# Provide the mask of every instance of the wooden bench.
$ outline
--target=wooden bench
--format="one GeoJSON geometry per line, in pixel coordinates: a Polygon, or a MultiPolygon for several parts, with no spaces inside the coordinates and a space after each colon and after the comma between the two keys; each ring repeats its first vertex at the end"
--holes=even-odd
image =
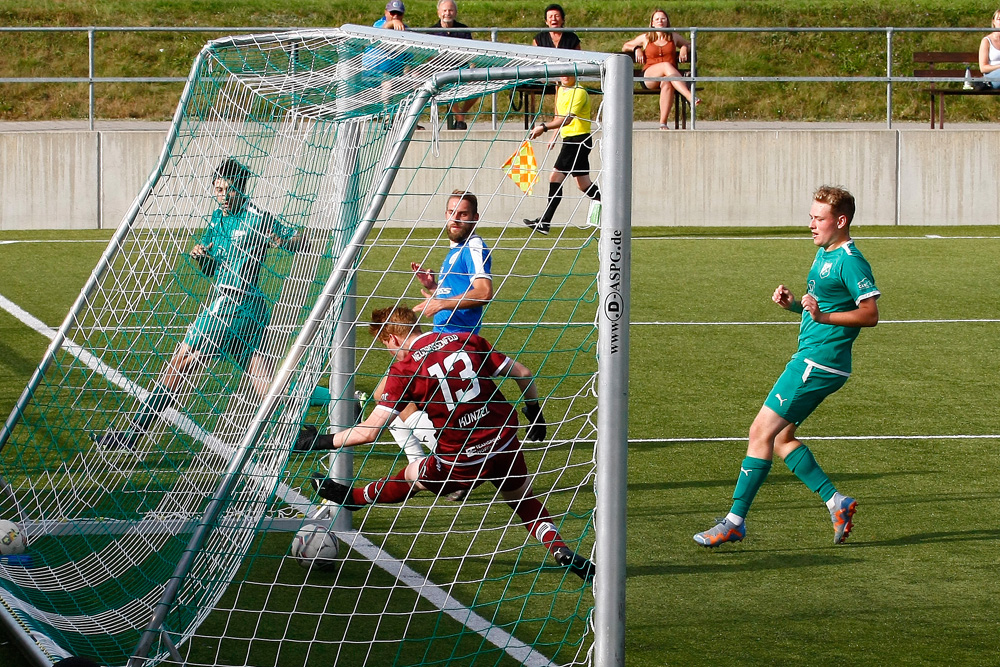
{"type": "MultiPolygon", "coordinates": [[[[982,74],[978,68],[978,52],[915,52],[913,58],[915,64],[914,77],[954,77],[957,83],[966,84],[965,77],[967,69],[973,81],[981,83],[982,74]],[[921,70],[915,67],[922,66],[921,70]]],[[[934,82],[926,91],[930,96],[930,125],[933,130],[937,121],[938,130],[944,127],[945,98],[950,95],[1000,95],[1000,89],[988,88],[979,88],[951,87],[951,84],[934,82]]]]}
{"type": "MultiPolygon", "coordinates": [[[[537,84],[525,84],[517,87],[515,94],[514,111],[524,111],[524,128],[528,129],[537,112],[538,106],[538,98],[544,95],[555,95],[556,85],[552,84],[545,85],[537,84]]],[[[676,92],[673,108],[675,129],[686,129],[687,120],[690,114],[690,103],[681,95],[676,92]]],[[[660,90],[647,89],[641,80],[635,80],[634,95],[654,95],[659,96],[660,90]]],[[[688,74],[690,70],[690,63],[679,63],[679,69],[682,74],[688,74]]],[[[636,65],[634,69],[634,77],[643,78],[642,66],[636,65]]],[[[601,90],[585,86],[591,95],[602,95],[601,90]]]]}

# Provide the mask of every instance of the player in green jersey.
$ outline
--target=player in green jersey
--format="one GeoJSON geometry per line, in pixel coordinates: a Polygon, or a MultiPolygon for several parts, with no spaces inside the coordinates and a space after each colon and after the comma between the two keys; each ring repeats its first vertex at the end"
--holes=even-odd
{"type": "Polygon", "coordinates": [[[246,371],[256,391],[263,395],[270,381],[270,372],[257,350],[271,316],[266,298],[259,286],[261,269],[269,248],[282,248],[293,252],[301,246],[301,238],[295,229],[282,223],[269,213],[256,207],[246,195],[250,172],[237,160],[230,158],[223,161],[213,176],[213,193],[218,206],[190,255],[204,274],[213,280],[209,302],[203,307],[173,354],[157,383],[125,429],[91,433],[91,437],[103,449],[132,449],[158,413],[170,404],[185,378],[208,359],[224,355],[246,371]]]}
{"type": "Polygon", "coordinates": [[[781,307],[801,315],[798,349],[773,387],[750,428],[747,456],[742,462],[729,514],[713,527],[693,537],[698,544],[708,547],[742,540],[746,533],[745,518],[755,495],[770,471],[774,452],[781,456],[789,468],[811,491],[818,493],[829,509],[834,529],[834,543],[842,543],[849,535],[857,505],[853,498],[840,494],[818,464],[810,451],[795,435],[796,429],[826,397],[842,387],[851,373],[851,348],[862,327],[875,327],[880,320],[876,300],[880,295],[869,264],[851,240],[850,226],[855,210],[854,196],[842,188],[823,186],[815,194],[810,213],[810,228],[814,242],[819,248],[808,275],[807,292],[800,300],[783,284],[777,287],[771,299],[781,307]]]}

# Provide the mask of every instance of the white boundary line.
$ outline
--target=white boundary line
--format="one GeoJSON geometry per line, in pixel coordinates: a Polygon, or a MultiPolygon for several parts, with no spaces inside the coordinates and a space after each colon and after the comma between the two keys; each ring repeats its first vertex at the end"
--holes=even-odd
{"type": "MultiPolygon", "coordinates": [[[[811,240],[810,236],[806,235],[786,236],[762,236],[758,237],[730,236],[669,236],[634,236],[631,241],[773,241],[798,241],[811,240]]],[[[992,235],[977,236],[969,235],[963,235],[949,236],[933,234],[906,236],[851,236],[855,240],[872,241],[887,240],[999,240],[1000,236],[992,235]]]]}
{"type": "MultiPolygon", "coordinates": [[[[1000,434],[940,434],[936,435],[862,435],[840,436],[802,436],[803,440],[836,441],[892,440],[979,440],[1000,439],[1000,434]]],[[[745,435],[741,437],[694,437],[629,439],[629,444],[657,443],[736,442],[744,442],[748,439],[745,435]]]]}
{"type": "MultiPolygon", "coordinates": [[[[630,326],[744,326],[801,325],[797,319],[787,321],[660,321],[630,322],[630,326]]],[[[1000,323],[1000,318],[944,318],[942,319],[921,319],[879,320],[879,325],[892,324],[937,324],[960,323],[1000,323]]],[[[556,323],[542,323],[554,325],[556,323]]]]}
{"type": "MultiPolygon", "coordinates": [[[[787,241],[802,241],[811,240],[810,235],[779,236],[710,236],[706,235],[692,236],[678,236],[674,235],[660,236],[633,236],[631,241],[787,241]]],[[[919,241],[936,240],[1000,240],[1000,235],[957,235],[953,236],[934,234],[925,234],[910,236],[851,236],[856,240],[870,241],[889,240],[915,240],[919,241]]],[[[0,240],[0,246],[30,243],[34,244],[65,243],[95,243],[108,244],[108,239],[11,239],[9,240],[0,240]]],[[[415,240],[426,240],[421,238],[415,240]]]]}
{"type": "MultiPolygon", "coordinates": [[[[529,667],[544,667],[552,664],[550,659],[530,646],[471,610],[443,589],[354,530],[347,533],[340,532],[341,539],[377,566],[387,572],[454,620],[480,635],[487,641],[501,649],[514,659],[529,667]]],[[[0,294],[0,306],[24,324],[51,340],[55,337],[56,331],[0,294]]],[[[124,383],[131,385],[129,381],[77,346],[67,344],[66,349],[100,374],[117,376],[109,379],[119,384],[124,383]]],[[[293,488],[280,484],[277,493],[288,504],[306,513],[303,508],[311,507],[312,503],[293,488]]],[[[132,388],[133,393],[142,392],[140,388],[132,388]]]]}

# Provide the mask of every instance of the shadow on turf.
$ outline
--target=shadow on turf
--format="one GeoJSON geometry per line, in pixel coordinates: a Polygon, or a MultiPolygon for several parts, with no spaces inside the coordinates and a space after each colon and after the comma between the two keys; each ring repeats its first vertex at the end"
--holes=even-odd
{"type": "Polygon", "coordinates": [[[939,532],[919,533],[911,535],[903,536],[888,540],[862,541],[851,543],[852,548],[898,546],[908,546],[929,543],[958,542],[1000,539],[1000,529],[994,529],[986,530],[975,530],[939,532]]]}
{"type": "MultiPolygon", "coordinates": [[[[638,491],[656,491],[661,490],[709,488],[716,487],[726,487],[731,488],[735,482],[735,476],[726,479],[665,481],[653,482],[633,482],[628,484],[629,492],[638,491]]],[[[848,482],[875,480],[901,476],[915,475],[933,475],[939,472],[931,470],[908,471],[904,470],[889,471],[866,473],[834,473],[830,476],[837,485],[848,482]]],[[[767,484],[802,484],[792,473],[779,471],[770,473],[767,484]]]]}
{"type": "Polygon", "coordinates": [[[791,554],[784,552],[759,556],[751,550],[725,550],[711,553],[729,556],[741,555],[751,557],[738,560],[729,557],[723,562],[677,565],[655,564],[627,567],[627,577],[697,574],[714,573],[731,573],[744,571],[781,570],[792,568],[807,568],[834,565],[841,566],[863,562],[863,559],[846,557],[840,549],[838,553],[809,553],[791,554]]]}

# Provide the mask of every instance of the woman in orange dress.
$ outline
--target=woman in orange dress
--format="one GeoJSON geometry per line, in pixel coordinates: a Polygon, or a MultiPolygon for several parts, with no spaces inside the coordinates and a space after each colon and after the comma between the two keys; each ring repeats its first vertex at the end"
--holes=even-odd
{"type": "MultiPolygon", "coordinates": [[[[685,62],[689,59],[690,43],[678,33],[669,31],[670,23],[669,15],[662,9],[658,8],[653,11],[650,21],[651,31],[641,34],[623,45],[622,51],[633,55],[635,62],[642,65],[644,77],[665,77],[681,75],[677,67],[678,61],[685,62]]],[[[643,85],[652,90],[660,89],[660,130],[669,129],[668,120],[674,101],[675,91],[679,93],[692,104],[699,104],[702,100],[693,98],[690,88],[684,81],[645,81],[643,85]]]]}

